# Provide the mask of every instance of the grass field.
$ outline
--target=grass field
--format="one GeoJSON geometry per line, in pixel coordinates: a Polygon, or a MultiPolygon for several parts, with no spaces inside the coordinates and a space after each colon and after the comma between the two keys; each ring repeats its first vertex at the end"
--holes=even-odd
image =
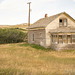
{"type": "Polygon", "coordinates": [[[26,29],[28,27],[27,23],[22,23],[24,24],[12,25],[0,25],[0,28],[17,28],[26,29]]]}
{"type": "Polygon", "coordinates": [[[75,51],[73,50],[64,51],[60,51],[58,52],[50,49],[46,49],[42,47],[35,45],[30,45],[26,43],[18,43],[14,44],[4,44],[0,45],[0,75],[75,75],[75,51]]]}

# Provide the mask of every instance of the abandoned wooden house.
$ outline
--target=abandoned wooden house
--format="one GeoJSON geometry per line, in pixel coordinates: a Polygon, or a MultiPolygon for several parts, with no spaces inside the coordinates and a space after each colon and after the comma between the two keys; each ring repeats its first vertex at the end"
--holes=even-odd
{"type": "Polygon", "coordinates": [[[71,49],[69,50],[74,49],[75,49],[75,20],[69,15],[65,12],[63,12],[49,17],[47,17],[47,13],[45,16],[46,17],[39,20],[33,24],[28,27],[28,43],[33,44],[37,44],[42,46],[46,48],[51,48],[57,50],[66,50],[71,49]]]}

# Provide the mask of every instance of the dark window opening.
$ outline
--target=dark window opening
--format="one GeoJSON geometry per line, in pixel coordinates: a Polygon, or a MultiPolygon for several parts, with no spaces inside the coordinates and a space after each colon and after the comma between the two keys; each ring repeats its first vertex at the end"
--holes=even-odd
{"type": "Polygon", "coordinates": [[[59,22],[60,26],[64,25],[63,24],[62,19],[60,19],[59,22]]]}
{"type": "Polygon", "coordinates": [[[62,21],[62,19],[60,19],[60,24],[62,21]]]}
{"type": "Polygon", "coordinates": [[[67,26],[67,19],[59,19],[59,26],[67,26]]]}

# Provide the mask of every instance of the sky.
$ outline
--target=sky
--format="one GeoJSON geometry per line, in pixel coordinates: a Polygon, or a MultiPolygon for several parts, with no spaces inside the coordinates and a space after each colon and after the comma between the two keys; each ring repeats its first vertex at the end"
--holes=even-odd
{"type": "Polygon", "coordinates": [[[28,2],[32,2],[31,5],[31,23],[33,23],[37,21],[38,19],[43,18],[44,18],[44,15],[47,14],[49,15],[47,16],[53,16],[51,15],[57,14],[62,12],[66,12],[67,13],[75,19],[75,0],[0,0],[0,25],[13,25],[17,24],[28,23],[28,13],[29,7],[27,3],[28,2]]]}

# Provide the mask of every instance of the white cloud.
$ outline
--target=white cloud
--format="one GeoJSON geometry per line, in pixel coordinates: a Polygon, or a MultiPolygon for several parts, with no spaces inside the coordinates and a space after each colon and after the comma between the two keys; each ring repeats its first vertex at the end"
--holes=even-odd
{"type": "Polygon", "coordinates": [[[14,10],[24,8],[23,6],[25,5],[25,0],[20,0],[22,1],[18,0],[4,0],[0,5],[0,9],[7,10],[11,10],[16,9],[14,10]]]}
{"type": "Polygon", "coordinates": [[[27,20],[27,7],[26,0],[4,0],[0,5],[0,24],[14,24],[25,23],[27,20]]]}
{"type": "MultiPolygon", "coordinates": [[[[61,9],[58,8],[61,7],[57,5],[59,5],[58,2],[60,0],[5,0],[1,2],[0,5],[0,24],[14,24],[27,23],[28,21],[28,7],[27,2],[31,1],[32,2],[31,5],[32,12],[31,13],[31,23],[32,23],[45,16],[43,15],[46,13],[48,13],[48,16],[55,14],[59,12],[60,12],[61,9]]],[[[75,11],[73,11],[69,13],[73,15],[71,16],[75,16],[74,12],[75,14],[75,11]]]]}
{"type": "Polygon", "coordinates": [[[75,0],[72,0],[74,1],[75,1],[75,0]]]}
{"type": "Polygon", "coordinates": [[[57,0],[37,0],[43,2],[48,2],[46,1],[50,2],[53,2],[57,0]]]}

